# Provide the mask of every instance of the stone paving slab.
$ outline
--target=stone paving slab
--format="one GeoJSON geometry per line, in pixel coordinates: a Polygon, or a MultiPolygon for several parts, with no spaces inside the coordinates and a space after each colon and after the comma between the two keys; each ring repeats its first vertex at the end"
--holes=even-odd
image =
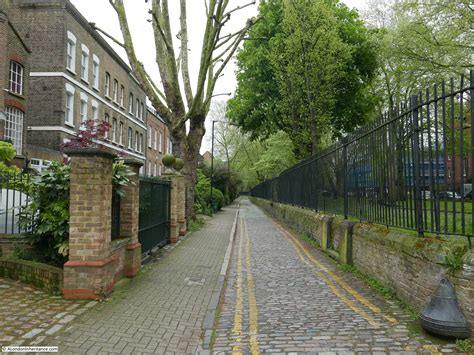
{"type": "Polygon", "coordinates": [[[457,353],[455,343],[438,342],[419,331],[409,315],[397,306],[396,302],[388,302],[351,274],[343,272],[334,261],[318,250],[308,245],[284,229],[247,200],[242,200],[241,207],[228,282],[217,328],[213,350],[217,353],[246,353],[266,352],[270,353],[373,354],[457,353]]]}
{"type": "Polygon", "coordinates": [[[42,341],[47,335],[51,335],[63,328],[76,317],[85,312],[89,307],[93,306],[96,302],[78,301],[64,300],[59,296],[52,296],[45,292],[34,288],[20,282],[4,278],[0,278],[0,346],[23,345],[35,345],[42,341]]]}
{"type": "Polygon", "coordinates": [[[231,206],[224,209],[207,222],[205,227],[182,240],[161,257],[147,264],[140,274],[132,279],[125,279],[118,283],[114,292],[110,298],[94,307],[80,317],[76,318],[63,328],[40,342],[45,346],[59,346],[59,353],[95,354],[99,353],[128,354],[146,353],[153,354],[173,353],[180,354],[192,354],[200,349],[202,330],[202,324],[222,263],[229,241],[229,237],[237,206],[231,206]]]}

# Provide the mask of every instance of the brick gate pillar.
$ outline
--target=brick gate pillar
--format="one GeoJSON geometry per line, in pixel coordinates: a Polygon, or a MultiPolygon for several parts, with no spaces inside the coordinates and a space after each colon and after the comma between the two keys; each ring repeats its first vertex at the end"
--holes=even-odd
{"type": "Polygon", "coordinates": [[[141,245],[139,241],[139,172],[140,168],[143,164],[141,160],[126,158],[124,162],[132,171],[135,174],[129,177],[131,183],[123,188],[125,193],[120,202],[120,236],[131,238],[126,248],[124,276],[131,277],[136,275],[140,269],[141,265],[141,245]]]}
{"type": "Polygon", "coordinates": [[[69,251],[69,260],[64,265],[64,285],[63,292],[64,298],[87,299],[95,299],[104,297],[112,291],[114,284],[114,259],[111,253],[111,217],[113,160],[116,155],[108,151],[96,148],[80,148],[78,149],[66,149],[65,153],[71,158],[70,192],[69,251]]]}
{"type": "Polygon", "coordinates": [[[170,214],[169,218],[170,240],[171,243],[176,243],[179,239],[178,209],[178,188],[179,190],[178,183],[179,177],[173,169],[167,168],[162,175],[164,179],[170,181],[170,214]]]}
{"type": "Polygon", "coordinates": [[[186,235],[187,230],[187,226],[185,212],[186,214],[185,207],[185,177],[180,174],[177,177],[178,183],[177,212],[177,221],[179,228],[179,236],[181,237],[186,235]]]}

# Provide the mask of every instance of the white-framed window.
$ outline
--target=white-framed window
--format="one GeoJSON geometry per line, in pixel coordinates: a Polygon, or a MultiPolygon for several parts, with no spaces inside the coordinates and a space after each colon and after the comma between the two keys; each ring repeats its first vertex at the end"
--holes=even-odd
{"type": "Polygon", "coordinates": [[[115,78],[113,84],[113,100],[114,102],[118,102],[118,82],[115,78]]]}
{"type": "Polygon", "coordinates": [[[15,94],[22,95],[23,93],[23,85],[24,67],[20,64],[14,61],[11,61],[10,64],[9,88],[9,91],[15,94]]]}
{"type": "Polygon", "coordinates": [[[157,150],[156,149],[156,144],[157,146],[156,139],[156,130],[157,129],[153,128],[153,149],[157,150]]]}
{"type": "Polygon", "coordinates": [[[153,174],[151,172],[152,164],[151,160],[148,160],[148,164],[147,175],[150,176],[153,174]]]}
{"type": "Polygon", "coordinates": [[[143,151],[143,147],[144,137],[142,133],[140,133],[139,142],[139,152],[143,153],[144,149],[143,151]]]}
{"type": "Polygon", "coordinates": [[[167,154],[172,154],[172,143],[169,137],[168,140],[168,147],[167,154]]]}
{"type": "Polygon", "coordinates": [[[68,40],[67,41],[67,59],[66,68],[74,73],[75,73],[75,68],[76,48],[76,40],[77,42],[75,35],[69,31],[67,33],[68,40]]]}
{"type": "Polygon", "coordinates": [[[133,136],[133,132],[132,128],[129,127],[128,130],[128,148],[131,149],[133,148],[133,140],[132,142],[133,136]]]}
{"type": "Polygon", "coordinates": [[[100,61],[98,57],[94,54],[93,57],[92,76],[92,85],[94,89],[99,90],[99,81],[100,65],[100,61]]]}
{"type": "Polygon", "coordinates": [[[98,102],[95,100],[91,100],[91,119],[97,122],[98,118],[98,102]]]}
{"type": "MultiPolygon", "coordinates": [[[[162,132],[159,132],[159,143],[158,148],[159,146],[159,152],[162,153],[163,149],[163,147],[162,149],[163,145],[162,132]]],[[[156,147],[155,148],[156,150],[156,147]]]]}
{"type": "Polygon", "coordinates": [[[116,143],[117,141],[117,119],[115,118],[113,118],[112,123],[112,142],[116,143]]]}
{"type": "Polygon", "coordinates": [[[119,144],[122,145],[123,145],[123,136],[124,124],[125,123],[121,122],[119,124],[119,144]]]}
{"type": "Polygon", "coordinates": [[[132,116],[133,114],[133,95],[134,94],[130,93],[129,98],[129,112],[132,116]]]}
{"type": "Polygon", "coordinates": [[[72,85],[68,84],[66,84],[66,88],[65,117],[65,124],[72,126],[74,126],[74,97],[75,89],[72,85]]]}
{"type": "Polygon", "coordinates": [[[36,170],[41,173],[41,172],[45,170],[50,166],[51,162],[52,161],[39,159],[35,158],[32,158],[30,161],[30,166],[36,170]]]}
{"type": "Polygon", "coordinates": [[[136,106],[135,111],[136,109],[135,115],[139,120],[140,116],[140,102],[138,98],[136,100],[136,106]]]}
{"type": "MultiPolygon", "coordinates": [[[[104,121],[109,124],[110,124],[110,118],[109,114],[105,113],[104,117],[104,121]]],[[[109,138],[109,133],[110,127],[105,133],[104,138],[107,139],[109,138]]]]}
{"type": "Polygon", "coordinates": [[[138,153],[139,149],[139,132],[137,131],[135,131],[135,151],[137,151],[138,153]]]}
{"type": "Polygon", "coordinates": [[[123,107],[124,103],[124,93],[125,89],[123,85],[121,85],[120,90],[120,106],[123,107]]]}
{"type": "Polygon", "coordinates": [[[156,176],[157,176],[157,164],[155,160],[154,164],[153,175],[156,176]]]}
{"type": "Polygon", "coordinates": [[[82,79],[87,82],[88,80],[89,60],[89,50],[87,46],[83,44],[81,46],[82,51],[81,60],[81,79],[82,79]]]}
{"type": "Polygon", "coordinates": [[[22,149],[23,123],[24,113],[20,110],[14,107],[6,106],[5,109],[6,118],[5,121],[5,139],[9,139],[12,143],[15,148],[17,156],[22,154],[22,149]]]}
{"type": "Polygon", "coordinates": [[[143,122],[144,109],[144,105],[142,101],[140,107],[141,108],[140,111],[140,117],[143,122]]]}
{"type": "Polygon", "coordinates": [[[152,148],[152,142],[151,137],[152,139],[152,129],[148,124],[147,129],[147,135],[148,147],[151,148],[152,148]]]}
{"type": "Polygon", "coordinates": [[[105,80],[105,96],[108,97],[109,97],[110,93],[110,75],[107,71],[106,73],[105,80]]]}
{"type": "Polygon", "coordinates": [[[162,166],[163,165],[159,164],[158,169],[158,175],[161,176],[162,174],[162,166]]]}
{"type": "Polygon", "coordinates": [[[87,94],[86,94],[82,92],[80,94],[80,122],[82,123],[86,121],[88,117],[87,116],[88,99],[87,94]]]}

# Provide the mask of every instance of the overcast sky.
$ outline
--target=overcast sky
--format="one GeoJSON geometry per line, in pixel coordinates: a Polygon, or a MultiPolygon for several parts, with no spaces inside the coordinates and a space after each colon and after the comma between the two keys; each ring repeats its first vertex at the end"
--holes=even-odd
{"type": "MultiPolygon", "coordinates": [[[[159,75],[155,60],[155,53],[152,26],[147,20],[151,18],[147,11],[151,5],[143,0],[124,0],[130,28],[138,58],[142,61],[153,79],[159,82],[159,75]]],[[[203,0],[187,0],[187,6],[189,41],[189,62],[191,79],[194,87],[199,68],[199,59],[205,22],[203,19],[205,12],[203,0]]],[[[93,22],[100,28],[121,41],[122,38],[117,17],[108,0],[71,0],[73,3],[89,22],[93,22]]],[[[214,94],[229,93],[234,93],[236,84],[235,75],[235,65],[232,60],[227,66],[216,86],[214,94]]],[[[231,20],[227,25],[227,33],[236,31],[244,25],[247,18],[257,14],[257,5],[248,7],[233,14],[231,20]]],[[[169,0],[171,25],[173,34],[177,33],[179,29],[179,0],[169,0]]],[[[361,10],[365,10],[367,0],[341,0],[347,5],[361,10]]],[[[229,9],[248,3],[248,0],[230,0],[229,9]]],[[[121,47],[111,42],[114,49],[126,60],[126,55],[121,47]]],[[[209,138],[204,138],[202,152],[209,149],[209,138]]],[[[180,42],[174,37],[176,52],[180,42]]],[[[220,96],[215,99],[227,100],[227,96],[220,96]]],[[[206,137],[210,132],[210,126],[206,125],[208,127],[206,137]]]]}

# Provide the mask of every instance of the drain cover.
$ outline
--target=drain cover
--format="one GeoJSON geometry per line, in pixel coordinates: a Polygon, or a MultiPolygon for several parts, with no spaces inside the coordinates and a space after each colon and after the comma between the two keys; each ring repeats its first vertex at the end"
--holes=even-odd
{"type": "Polygon", "coordinates": [[[186,277],[184,281],[188,286],[200,286],[204,284],[205,282],[205,278],[195,277],[186,277]]]}

